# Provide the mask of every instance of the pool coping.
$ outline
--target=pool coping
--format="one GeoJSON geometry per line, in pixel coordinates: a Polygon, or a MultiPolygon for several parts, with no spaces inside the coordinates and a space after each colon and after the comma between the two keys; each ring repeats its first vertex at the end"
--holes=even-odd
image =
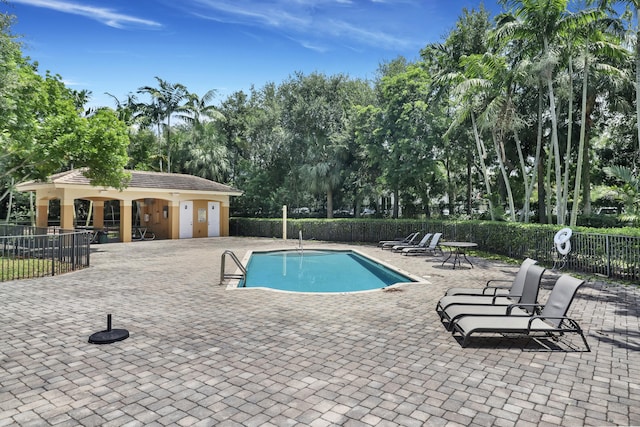
{"type": "MultiPolygon", "coordinates": [[[[253,290],[262,290],[302,295],[348,295],[375,292],[379,292],[408,285],[417,285],[415,284],[428,285],[432,283],[425,279],[377,258],[369,255],[357,249],[347,249],[317,248],[310,247],[303,250],[307,251],[340,252],[350,252],[354,253],[395,272],[410,278],[415,281],[409,282],[400,282],[381,288],[357,291],[339,292],[307,292],[283,290],[266,287],[250,287],[252,288],[239,287],[240,279],[231,279],[227,285],[226,290],[240,290],[244,291],[253,290]]],[[[246,268],[251,255],[255,252],[263,253],[280,252],[286,251],[291,252],[297,252],[300,250],[294,249],[274,249],[270,250],[248,250],[240,263],[246,268]]],[[[243,273],[238,266],[233,274],[237,275],[243,273]]]]}

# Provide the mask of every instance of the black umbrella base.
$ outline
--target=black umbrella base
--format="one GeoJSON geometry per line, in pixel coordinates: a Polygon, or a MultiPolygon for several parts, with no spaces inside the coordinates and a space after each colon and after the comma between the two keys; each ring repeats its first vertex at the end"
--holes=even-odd
{"type": "Polygon", "coordinates": [[[89,343],[96,344],[108,344],[123,340],[129,337],[129,332],[125,329],[112,329],[93,333],[89,338],[89,343]]]}
{"type": "Polygon", "coordinates": [[[129,337],[129,332],[125,329],[111,329],[111,314],[107,314],[107,330],[102,331],[92,334],[89,338],[89,343],[96,344],[108,344],[123,340],[129,337]]]}

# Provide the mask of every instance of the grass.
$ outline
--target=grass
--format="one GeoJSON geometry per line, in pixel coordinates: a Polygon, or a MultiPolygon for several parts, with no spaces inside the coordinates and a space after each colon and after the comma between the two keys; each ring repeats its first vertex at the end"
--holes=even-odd
{"type": "Polygon", "coordinates": [[[52,268],[52,261],[45,259],[25,259],[0,257],[0,281],[39,277],[50,275],[52,268]]]}
{"type": "Polygon", "coordinates": [[[472,249],[467,252],[467,255],[480,257],[488,260],[499,261],[509,264],[520,264],[522,261],[502,255],[491,253],[476,249],[472,249]]]}
{"type": "MultiPolygon", "coordinates": [[[[618,284],[626,286],[640,286],[637,282],[620,278],[609,278],[605,275],[594,273],[587,273],[571,271],[561,271],[562,273],[566,273],[585,280],[597,282],[601,282],[607,284],[618,284]]],[[[509,264],[518,264],[522,262],[520,260],[475,249],[467,252],[467,255],[479,257],[490,260],[503,262],[509,264]]]]}

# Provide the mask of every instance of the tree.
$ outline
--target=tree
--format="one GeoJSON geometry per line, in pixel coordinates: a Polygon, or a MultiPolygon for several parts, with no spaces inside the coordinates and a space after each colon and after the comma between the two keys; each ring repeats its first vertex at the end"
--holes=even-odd
{"type": "Polygon", "coordinates": [[[282,99],[282,124],[291,137],[290,159],[299,166],[297,171],[306,189],[312,193],[326,195],[327,218],[332,218],[334,193],[340,188],[344,177],[342,172],[344,163],[348,156],[348,125],[351,106],[349,102],[352,85],[350,79],[343,75],[325,76],[316,72],[305,77],[301,72],[292,77],[279,88],[282,99]]]}
{"type": "Polygon", "coordinates": [[[216,90],[210,90],[201,97],[193,93],[189,93],[187,101],[177,116],[184,124],[178,128],[181,134],[178,140],[180,158],[176,163],[180,164],[178,170],[212,180],[224,181],[230,170],[227,148],[225,144],[223,134],[215,124],[215,121],[224,120],[224,117],[211,102],[216,94],[216,90]]]}
{"type": "Polygon", "coordinates": [[[211,102],[217,94],[216,90],[213,89],[208,91],[201,97],[194,93],[187,93],[186,102],[180,109],[180,113],[177,114],[177,117],[188,124],[195,126],[199,126],[206,122],[213,120],[223,120],[225,116],[220,113],[215,105],[211,104],[211,102]]]}
{"type": "Polygon", "coordinates": [[[636,161],[640,163],[640,0],[598,0],[597,2],[601,8],[605,9],[610,13],[614,13],[610,6],[620,3],[627,5],[629,9],[626,14],[635,17],[635,26],[630,29],[634,36],[633,38],[635,42],[633,48],[635,67],[635,86],[636,120],[637,144],[638,150],[636,154],[636,161]]]}
{"type": "Polygon", "coordinates": [[[227,148],[223,141],[223,137],[213,122],[206,122],[198,125],[185,123],[176,130],[175,135],[180,147],[174,162],[177,168],[180,172],[189,174],[216,181],[224,181],[228,174],[230,168],[227,148]]]}
{"type": "Polygon", "coordinates": [[[166,146],[167,172],[171,172],[171,153],[173,149],[171,139],[171,119],[174,114],[185,110],[182,102],[189,97],[189,93],[184,85],[177,83],[170,83],[156,76],[155,78],[158,83],[158,87],[145,86],[138,89],[138,93],[145,93],[151,96],[152,100],[150,104],[147,104],[148,114],[158,125],[161,121],[166,120],[166,146]]]}
{"type": "MultiPolygon", "coordinates": [[[[465,67],[465,73],[475,87],[476,97],[479,102],[479,120],[481,128],[489,130],[493,141],[499,168],[506,191],[510,220],[515,221],[515,208],[509,176],[505,164],[506,160],[505,141],[509,135],[518,130],[519,122],[513,103],[513,97],[514,87],[513,76],[509,71],[504,57],[486,53],[482,55],[472,55],[463,59],[462,63],[465,67]]],[[[523,168],[523,175],[527,172],[523,168]]]]}
{"type": "Polygon", "coordinates": [[[275,83],[269,83],[260,89],[252,87],[248,96],[243,93],[236,93],[222,103],[221,110],[226,120],[215,122],[220,128],[228,149],[232,154],[231,176],[233,185],[245,191],[243,196],[232,200],[234,209],[238,212],[247,215],[280,215],[282,205],[300,204],[301,183],[298,174],[300,166],[299,157],[292,147],[293,138],[285,125],[282,113],[283,107],[283,95],[275,83]]]}
{"type": "MultiPolygon", "coordinates": [[[[454,28],[447,36],[444,43],[431,44],[420,51],[426,67],[433,78],[429,100],[431,110],[438,111],[434,129],[439,129],[438,159],[442,162],[446,175],[450,212],[454,211],[453,206],[456,196],[457,173],[466,174],[466,206],[467,214],[472,214],[473,196],[473,185],[472,170],[474,165],[473,146],[474,137],[467,126],[450,128],[455,119],[458,106],[453,96],[454,84],[450,77],[463,72],[462,58],[472,55],[485,53],[487,49],[487,37],[491,28],[489,14],[482,5],[478,10],[464,9],[454,28]]],[[[491,199],[491,194],[486,195],[491,199]]]]}
{"type": "Polygon", "coordinates": [[[562,34],[588,24],[598,17],[598,13],[594,10],[583,10],[576,13],[569,13],[567,9],[568,0],[503,0],[502,4],[507,4],[513,8],[513,14],[504,14],[500,16],[497,31],[497,38],[522,39],[528,40],[530,45],[537,49],[536,60],[543,64],[541,71],[541,76],[547,91],[547,96],[549,104],[548,111],[551,122],[551,144],[554,155],[555,185],[557,216],[558,224],[564,224],[565,218],[566,195],[563,195],[561,155],[558,134],[559,130],[557,101],[554,86],[554,78],[559,60],[558,51],[554,46],[562,41],[562,34]]]}
{"type": "Polygon", "coordinates": [[[477,152],[480,169],[484,183],[488,201],[491,220],[496,220],[493,203],[493,196],[489,172],[486,162],[487,152],[484,142],[480,135],[480,131],[477,121],[477,117],[482,91],[489,89],[490,83],[486,80],[472,77],[460,72],[448,75],[445,80],[455,85],[453,92],[454,101],[457,105],[455,112],[455,118],[445,134],[446,139],[457,128],[470,121],[477,152]]]}
{"type": "Polygon", "coordinates": [[[76,156],[76,163],[88,168],[84,174],[90,179],[92,185],[120,188],[125,187],[130,177],[123,169],[128,160],[127,147],[129,143],[127,128],[124,122],[120,121],[113,110],[102,108],[97,111],[87,119],[85,128],[78,132],[78,136],[84,140],[84,146],[76,156]]]}
{"type": "Polygon", "coordinates": [[[612,91],[625,80],[624,72],[614,66],[612,62],[626,59],[627,53],[620,45],[618,40],[611,34],[603,32],[614,21],[608,20],[601,20],[593,25],[585,27],[585,39],[583,47],[583,71],[580,135],[572,209],[570,221],[570,226],[575,226],[577,222],[578,204],[582,178],[585,171],[584,186],[585,190],[583,200],[586,214],[590,213],[590,190],[588,159],[589,146],[588,142],[593,120],[592,115],[599,92],[612,91]],[[589,77],[591,73],[595,73],[596,83],[589,86],[589,77]],[[604,89],[602,82],[607,82],[604,89]]]}
{"type": "Polygon", "coordinates": [[[435,160],[435,135],[433,131],[433,120],[432,111],[427,101],[431,83],[430,76],[420,64],[408,64],[400,73],[395,64],[389,74],[384,75],[379,83],[379,101],[382,111],[380,133],[382,140],[382,179],[395,193],[392,217],[397,218],[399,214],[399,203],[401,194],[405,194],[405,204],[413,201],[410,195],[412,191],[427,206],[430,202],[430,197],[435,195],[431,191],[430,178],[438,172],[435,160]]]}
{"type": "Polygon", "coordinates": [[[362,129],[360,121],[362,115],[361,110],[376,103],[376,99],[372,86],[365,80],[353,80],[351,84],[349,94],[351,107],[348,112],[349,119],[344,136],[347,141],[347,150],[343,173],[344,177],[343,186],[343,207],[351,207],[355,217],[359,217],[364,197],[373,193],[377,176],[377,171],[370,167],[370,158],[367,151],[366,138],[362,138],[360,133],[362,129]]]}
{"type": "Polygon", "coordinates": [[[39,75],[37,65],[22,56],[21,47],[9,30],[13,19],[10,15],[0,14],[0,184],[2,188],[0,200],[8,198],[7,219],[11,216],[14,187],[15,183],[31,179],[42,180],[55,173],[72,168],[85,168],[84,172],[93,185],[101,185],[121,188],[126,185],[127,178],[123,168],[127,161],[126,149],[128,142],[125,126],[108,110],[85,111],[84,106],[91,92],[71,90],[64,85],[60,76],[47,72],[44,77],[39,75]]]}
{"type": "Polygon", "coordinates": [[[230,181],[233,182],[238,178],[241,158],[249,156],[248,137],[248,127],[252,120],[251,112],[253,111],[249,105],[249,97],[242,91],[237,91],[232,94],[220,105],[219,110],[224,119],[216,123],[224,140],[231,159],[230,170],[230,181]]]}
{"type": "Polygon", "coordinates": [[[102,185],[122,188],[126,183],[127,178],[122,169],[128,160],[126,149],[129,142],[125,124],[117,119],[115,113],[107,109],[100,109],[88,117],[81,117],[75,104],[76,100],[73,91],[66,88],[59,77],[47,73],[44,79],[38,76],[34,68],[27,66],[21,69],[23,86],[15,93],[17,117],[21,119],[6,127],[4,131],[7,136],[7,146],[9,155],[8,172],[19,181],[29,179],[44,179],[54,173],[72,168],[87,167],[85,174],[93,185],[102,185]]]}
{"type": "Polygon", "coordinates": [[[620,196],[625,206],[625,214],[622,219],[637,224],[640,222],[640,179],[637,172],[627,167],[621,166],[604,167],[604,172],[609,176],[617,180],[621,185],[615,188],[616,193],[620,196]]]}

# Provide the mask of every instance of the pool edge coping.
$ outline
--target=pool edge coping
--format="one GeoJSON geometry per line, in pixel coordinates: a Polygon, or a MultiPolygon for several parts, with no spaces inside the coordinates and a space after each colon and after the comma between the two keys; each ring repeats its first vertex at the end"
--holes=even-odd
{"type": "MultiPolygon", "coordinates": [[[[345,295],[358,294],[372,292],[382,292],[386,290],[403,286],[419,284],[425,285],[431,285],[429,281],[405,270],[392,265],[375,257],[368,255],[357,249],[312,248],[305,248],[305,250],[310,250],[337,252],[352,252],[409,278],[415,280],[412,282],[400,282],[381,288],[357,291],[341,292],[310,292],[290,291],[277,289],[266,287],[258,287],[242,288],[238,287],[241,279],[231,279],[227,285],[225,290],[261,290],[302,295],[345,295]]],[[[247,251],[241,261],[242,265],[245,269],[251,256],[255,252],[265,253],[289,251],[298,251],[295,249],[286,248],[284,249],[254,250],[251,249],[247,251]]],[[[235,275],[243,272],[236,266],[235,275]]]]}

